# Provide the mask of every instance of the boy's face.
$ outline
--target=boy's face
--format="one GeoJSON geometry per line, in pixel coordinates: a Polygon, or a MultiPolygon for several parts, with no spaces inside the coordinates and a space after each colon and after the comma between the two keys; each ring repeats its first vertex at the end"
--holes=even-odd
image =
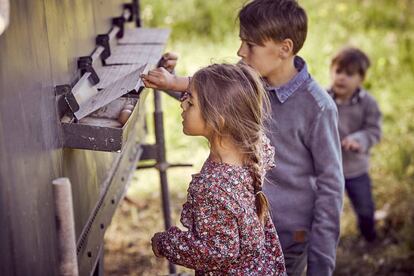
{"type": "Polygon", "coordinates": [[[334,63],[331,67],[331,75],[332,89],[335,95],[341,97],[348,97],[352,96],[355,91],[362,85],[363,81],[363,77],[357,72],[348,72],[347,70],[341,69],[334,63]]]}
{"type": "Polygon", "coordinates": [[[257,44],[240,35],[241,40],[241,44],[239,50],[237,51],[237,55],[242,58],[242,61],[257,70],[262,77],[267,78],[273,74],[277,73],[281,66],[281,44],[277,43],[272,40],[265,41],[263,46],[257,44]]]}

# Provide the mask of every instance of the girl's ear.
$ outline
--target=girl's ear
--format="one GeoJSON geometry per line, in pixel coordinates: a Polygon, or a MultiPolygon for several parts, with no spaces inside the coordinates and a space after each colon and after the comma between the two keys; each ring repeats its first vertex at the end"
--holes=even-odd
{"type": "Polygon", "coordinates": [[[293,42],[291,39],[287,38],[282,41],[280,47],[280,57],[283,58],[287,58],[293,55],[293,42]]]}

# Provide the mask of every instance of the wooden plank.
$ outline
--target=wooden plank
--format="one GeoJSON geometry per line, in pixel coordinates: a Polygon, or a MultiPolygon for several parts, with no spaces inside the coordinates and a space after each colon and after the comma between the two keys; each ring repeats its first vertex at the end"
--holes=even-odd
{"type": "MultiPolygon", "coordinates": [[[[45,4],[47,31],[51,60],[52,72],[55,84],[72,84],[80,76],[76,73],[77,67],[77,57],[89,55],[91,51],[95,46],[94,40],[96,35],[95,30],[93,12],[93,5],[91,1],[75,0],[43,0],[45,4]]],[[[23,0],[26,2],[30,0],[23,0]]]]}
{"type": "Polygon", "coordinates": [[[134,91],[138,91],[139,87],[143,85],[140,74],[148,70],[146,65],[144,65],[121,78],[115,78],[115,76],[111,76],[114,81],[102,90],[98,91],[96,87],[88,86],[88,81],[83,81],[82,86],[76,90],[74,96],[78,100],[77,96],[80,96],[81,101],[78,101],[79,106],[79,110],[74,113],[77,119],[81,119],[85,117],[100,108],[108,104],[114,100],[129,92],[134,91]],[[96,94],[92,94],[94,90],[98,92],[96,94]],[[87,94],[86,98],[82,97],[87,94]]]}
{"type": "MultiPolygon", "coordinates": [[[[137,116],[133,115],[137,120],[129,125],[128,136],[131,137],[125,145],[124,149],[118,156],[118,160],[117,167],[113,168],[110,173],[103,186],[101,197],[95,206],[77,242],[77,246],[80,275],[88,275],[88,272],[94,267],[99,256],[99,249],[103,241],[103,237],[118,204],[122,199],[125,193],[127,186],[136,166],[138,160],[142,152],[140,145],[143,141],[145,134],[144,128],[145,116],[137,116]]],[[[134,112],[142,114],[145,107],[145,101],[148,91],[145,91],[134,112]]]]}
{"type": "Polygon", "coordinates": [[[89,116],[82,119],[77,123],[62,121],[62,126],[64,134],[64,146],[68,148],[85,149],[99,151],[105,151],[114,152],[121,151],[128,138],[129,133],[131,128],[134,128],[135,121],[140,121],[145,115],[143,107],[142,99],[137,100],[133,98],[129,99],[125,98],[126,99],[118,99],[114,102],[110,102],[108,109],[104,107],[91,115],[95,116],[107,112],[116,113],[114,106],[118,107],[120,109],[127,103],[135,105],[133,111],[125,125],[123,126],[114,118],[101,118],[89,116]]]}
{"type": "Polygon", "coordinates": [[[61,177],[52,181],[54,200],[54,207],[56,215],[57,227],[59,263],[59,275],[78,276],[78,267],[76,251],[75,225],[73,211],[73,205],[71,184],[68,178],[61,177]]]}
{"type": "Polygon", "coordinates": [[[98,68],[96,68],[96,71],[100,78],[100,81],[96,86],[97,89],[104,89],[110,86],[114,81],[114,80],[123,78],[128,75],[142,67],[145,64],[133,64],[129,65],[116,65],[106,66],[98,68]]]}
{"type": "Polygon", "coordinates": [[[123,10],[122,6],[125,0],[93,0],[89,1],[93,6],[93,13],[90,13],[90,17],[93,18],[95,24],[92,24],[95,28],[94,34],[102,34],[107,32],[111,28],[112,24],[111,18],[121,16],[123,10]]]}
{"type": "Polygon", "coordinates": [[[120,45],[111,50],[111,56],[106,59],[105,62],[107,64],[147,64],[156,65],[160,59],[165,48],[163,44],[151,45],[143,45],[137,44],[139,45],[120,45]]]}
{"type": "Polygon", "coordinates": [[[0,226],[5,229],[0,230],[0,275],[57,275],[57,266],[54,212],[52,206],[52,194],[50,188],[50,180],[58,174],[63,160],[59,154],[59,136],[51,70],[44,1],[12,0],[10,4],[10,25],[0,37],[0,173],[0,226]]]}
{"type": "Polygon", "coordinates": [[[64,134],[64,146],[68,148],[85,149],[97,151],[106,151],[113,152],[120,151],[122,147],[122,128],[107,127],[97,126],[75,123],[62,123],[62,126],[64,134]]]}
{"type": "Polygon", "coordinates": [[[165,44],[167,41],[170,33],[170,29],[156,28],[132,28],[130,29],[125,29],[124,33],[124,37],[118,40],[118,44],[165,44]]]}

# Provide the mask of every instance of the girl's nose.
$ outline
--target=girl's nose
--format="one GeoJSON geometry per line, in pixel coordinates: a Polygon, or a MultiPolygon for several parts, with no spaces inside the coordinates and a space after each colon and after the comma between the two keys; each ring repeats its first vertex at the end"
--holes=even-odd
{"type": "Polygon", "coordinates": [[[182,101],[181,100],[180,106],[184,112],[186,109],[186,100],[182,101]]]}
{"type": "Polygon", "coordinates": [[[237,55],[242,58],[245,58],[246,56],[244,44],[246,43],[242,42],[237,52],[237,55]]]}

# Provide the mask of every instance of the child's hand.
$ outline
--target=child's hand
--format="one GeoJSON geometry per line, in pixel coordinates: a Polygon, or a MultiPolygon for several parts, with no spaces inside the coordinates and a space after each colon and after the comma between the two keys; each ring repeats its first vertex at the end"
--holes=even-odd
{"type": "Polygon", "coordinates": [[[177,63],[178,57],[178,55],[174,53],[170,52],[166,52],[162,57],[161,64],[160,62],[160,67],[164,67],[168,71],[171,73],[173,72],[177,63]]]}
{"type": "Polygon", "coordinates": [[[143,74],[140,76],[142,79],[144,83],[145,87],[163,90],[175,90],[176,77],[169,72],[165,68],[161,67],[157,68],[149,71],[147,75],[143,74]]]}
{"type": "Polygon", "coordinates": [[[161,258],[163,257],[160,253],[157,246],[158,239],[160,238],[161,233],[157,232],[159,233],[155,233],[151,240],[152,248],[153,252],[156,257],[161,258]]]}
{"type": "Polygon", "coordinates": [[[341,144],[344,149],[345,150],[359,152],[361,151],[361,146],[358,142],[358,141],[354,139],[349,137],[345,137],[342,141],[341,144]]]}

